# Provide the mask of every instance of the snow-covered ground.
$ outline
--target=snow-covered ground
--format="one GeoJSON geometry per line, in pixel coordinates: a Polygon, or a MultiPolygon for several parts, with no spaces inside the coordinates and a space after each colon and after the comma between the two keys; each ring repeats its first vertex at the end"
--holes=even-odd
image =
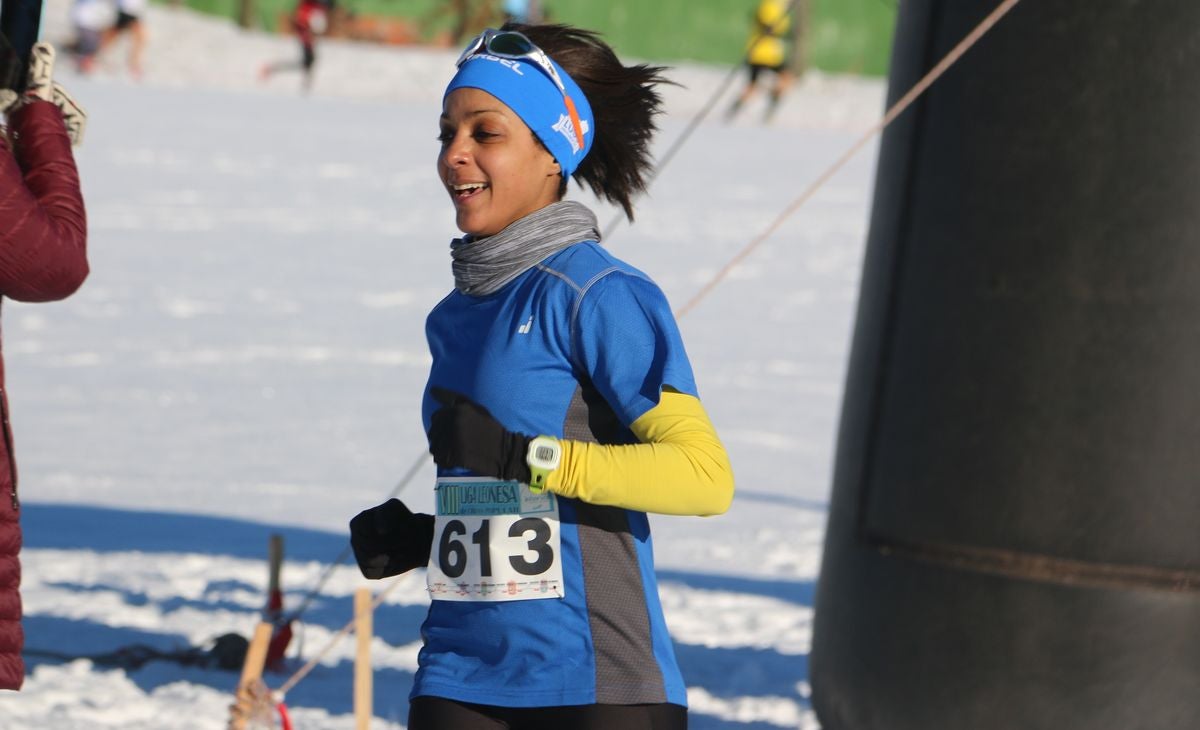
{"type": "MultiPolygon", "coordinates": [[[[147,14],[151,38],[144,81],[129,80],[118,47],[91,78],[79,78],[64,61],[59,76],[91,113],[85,145],[77,152],[89,211],[91,278],[80,292],[62,304],[4,305],[4,343],[25,510],[24,586],[29,674],[23,692],[0,694],[0,728],[164,730],[223,727],[237,674],[159,661],[131,671],[53,655],[87,656],[141,644],[167,650],[198,646],[227,631],[249,636],[265,599],[267,536],[285,534],[287,603],[294,607],[346,545],[345,524],[357,511],[382,501],[414,463],[421,467],[402,495],[417,509],[430,509],[432,468],[426,460],[417,403],[429,363],[422,333],[425,314],[451,287],[447,244],[454,232],[452,211],[434,177],[437,104],[455,55],[449,51],[322,44],[315,93],[302,98],[295,75],[257,84],[260,64],[296,54],[295,40],[241,32],[224,22],[155,6],[147,14]]],[[[681,321],[703,397],[732,454],[739,488],[732,511],[718,518],[653,518],[664,606],[689,688],[693,729],[815,727],[807,695],[807,657],[838,412],[868,213],[874,148],[857,159],[681,321]]],[[[640,204],[637,225],[619,227],[605,245],[655,277],[679,307],[877,118],[883,104],[883,82],[810,76],[793,92],[772,126],[760,126],[755,104],[734,124],[703,123],[640,204]]],[[[374,728],[403,728],[426,600],[422,575],[409,575],[376,613],[374,728]]],[[[352,641],[345,641],[287,696],[297,728],[351,728],[352,641]]],[[[353,591],[368,583],[347,565],[335,571],[305,615],[288,667],[294,670],[350,618],[353,591]]],[[[677,69],[657,149],[666,150],[725,77],[727,69],[687,65],[677,69]]],[[[44,34],[56,40],[68,37],[65,0],[52,0],[44,34]]],[[[614,211],[596,203],[603,224],[614,211]]]]}

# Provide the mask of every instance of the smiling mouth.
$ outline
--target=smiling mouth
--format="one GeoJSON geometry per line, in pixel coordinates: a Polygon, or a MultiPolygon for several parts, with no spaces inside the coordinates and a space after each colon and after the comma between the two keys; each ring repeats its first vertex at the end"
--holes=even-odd
{"type": "Polygon", "coordinates": [[[489,187],[488,184],[480,182],[472,182],[470,183],[454,184],[449,186],[453,199],[457,201],[469,199],[489,187]]]}

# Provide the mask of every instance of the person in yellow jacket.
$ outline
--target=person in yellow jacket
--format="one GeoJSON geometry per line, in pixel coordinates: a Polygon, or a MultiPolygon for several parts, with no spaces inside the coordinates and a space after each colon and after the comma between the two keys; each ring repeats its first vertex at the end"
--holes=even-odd
{"type": "Polygon", "coordinates": [[[763,119],[768,120],[773,116],[784,93],[791,84],[793,79],[788,63],[786,39],[791,29],[790,5],[783,0],[761,0],[753,16],[751,35],[748,41],[745,62],[749,69],[748,83],[737,99],[727,111],[726,120],[732,120],[751,97],[756,93],[760,76],[765,72],[772,72],[775,76],[775,83],[769,93],[769,103],[763,119]]]}

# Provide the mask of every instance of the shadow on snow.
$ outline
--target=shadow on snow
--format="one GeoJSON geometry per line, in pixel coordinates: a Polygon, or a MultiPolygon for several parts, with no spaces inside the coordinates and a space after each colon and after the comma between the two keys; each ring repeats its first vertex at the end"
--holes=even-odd
{"type": "MultiPolygon", "coordinates": [[[[22,512],[26,548],[155,553],[193,553],[265,560],[268,534],[284,535],[288,560],[329,562],[337,558],[348,543],[346,535],[225,518],[179,513],[149,512],[74,505],[26,503],[22,512]]],[[[676,643],[675,648],[687,684],[719,698],[780,697],[809,705],[800,693],[800,683],[808,680],[807,656],[784,655],[770,648],[716,648],[676,643]]],[[[189,649],[186,637],[80,620],[32,614],[24,617],[28,669],[64,661],[65,657],[94,656],[141,644],[165,652],[189,649]]],[[[810,607],[813,603],[814,583],[714,575],[673,570],[659,571],[660,581],[680,583],[695,589],[766,596],[810,607]]],[[[333,714],[352,713],[352,666],[346,662],[333,666],[318,666],[310,676],[322,680],[301,682],[289,693],[288,702],[293,707],[320,707],[333,714]]],[[[156,660],[126,674],[145,692],[181,680],[232,693],[238,673],[156,660]]],[[[373,621],[377,637],[396,647],[417,641],[426,606],[383,605],[373,621]]],[[[384,667],[375,671],[375,715],[402,723],[407,715],[407,694],[413,678],[408,671],[384,667]]],[[[326,598],[317,595],[303,616],[304,623],[339,630],[348,619],[348,597],[326,598]]],[[[246,611],[245,606],[217,598],[210,600],[177,597],[158,602],[160,610],[246,611]]],[[[689,722],[693,730],[762,730],[779,726],[761,722],[739,722],[693,713],[689,722]]],[[[93,586],[62,582],[57,585],[78,594],[103,591],[118,593],[128,605],[143,606],[155,601],[143,592],[119,586],[93,586]]],[[[218,596],[237,589],[265,593],[265,588],[227,579],[213,582],[206,591],[218,596]]],[[[320,649],[310,641],[304,645],[306,655],[320,649]]],[[[298,626],[293,645],[303,640],[303,626],[298,626]]],[[[289,657],[290,671],[299,667],[301,660],[289,657]]],[[[280,674],[275,685],[288,675],[280,674]]]]}
{"type": "Polygon", "coordinates": [[[348,545],[348,533],[338,534],[303,528],[287,527],[230,518],[178,513],[140,511],[76,505],[23,503],[21,516],[25,547],[52,549],[83,549],[104,552],[128,551],[225,555],[240,558],[265,560],[269,534],[280,534],[284,536],[287,560],[333,562],[348,545]]]}
{"type": "MultiPolygon", "coordinates": [[[[24,617],[27,650],[25,656],[28,672],[34,672],[39,666],[59,664],[71,657],[106,655],[119,649],[142,646],[162,652],[185,651],[190,648],[187,639],[181,635],[156,633],[128,627],[112,627],[90,621],[33,615],[24,617]]],[[[318,707],[336,715],[353,713],[353,664],[344,660],[334,665],[318,665],[309,676],[316,681],[302,681],[288,693],[287,702],[291,707],[318,707]]],[[[123,668],[128,678],[146,693],[174,682],[186,682],[233,694],[241,672],[209,668],[156,659],[135,668],[123,668]]],[[[376,693],[373,711],[376,716],[402,721],[407,715],[407,691],[412,681],[412,673],[394,668],[381,668],[374,671],[375,684],[385,690],[376,693]],[[404,688],[399,691],[389,691],[385,688],[404,688]]],[[[288,659],[284,672],[267,672],[265,678],[269,685],[278,686],[303,664],[299,659],[288,659]]],[[[116,667],[98,664],[98,670],[115,671],[116,667]]]]}
{"type": "Polygon", "coordinates": [[[773,598],[809,607],[814,606],[815,590],[815,582],[810,580],[802,581],[792,581],[755,577],[743,577],[694,573],[682,571],[656,569],[656,574],[660,583],[673,582],[680,583],[694,589],[756,595],[773,598]]]}

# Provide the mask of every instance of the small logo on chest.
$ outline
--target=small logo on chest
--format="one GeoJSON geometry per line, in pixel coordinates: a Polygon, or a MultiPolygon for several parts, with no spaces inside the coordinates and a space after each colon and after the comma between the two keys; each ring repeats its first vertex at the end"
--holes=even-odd
{"type": "Polygon", "coordinates": [[[522,325],[520,325],[517,331],[518,334],[529,334],[532,328],[533,316],[531,315],[526,322],[522,325]]]}

